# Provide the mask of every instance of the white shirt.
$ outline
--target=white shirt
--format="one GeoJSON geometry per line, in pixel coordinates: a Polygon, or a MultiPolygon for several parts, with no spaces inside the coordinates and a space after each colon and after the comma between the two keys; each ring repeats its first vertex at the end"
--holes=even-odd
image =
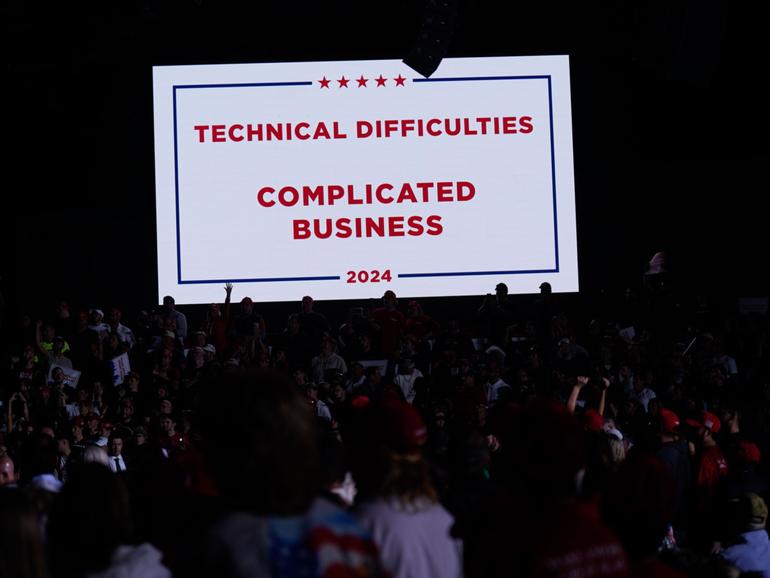
{"type": "Polygon", "coordinates": [[[112,471],[116,473],[120,471],[126,471],[127,468],[122,455],[117,456],[109,456],[109,466],[112,471]],[[118,468],[118,462],[121,465],[118,468]]]}
{"type": "Polygon", "coordinates": [[[133,347],[135,343],[135,338],[133,333],[131,329],[120,323],[116,326],[115,332],[118,336],[119,340],[124,343],[130,346],[128,347],[133,347]]]}
{"type": "Polygon", "coordinates": [[[639,392],[634,391],[633,396],[634,399],[643,405],[645,412],[648,411],[648,407],[649,401],[656,398],[656,395],[654,391],[648,388],[644,388],[639,392]]]}
{"type": "Polygon", "coordinates": [[[440,504],[428,502],[406,509],[395,501],[380,499],[362,504],[354,513],[363,527],[371,532],[374,540],[379,548],[383,565],[393,578],[426,578],[430,577],[451,578],[462,578],[462,551],[460,542],[449,536],[454,522],[453,518],[440,504]]]}
{"type": "Polygon", "coordinates": [[[321,400],[317,400],[316,405],[316,415],[328,421],[332,421],[332,416],[329,408],[326,403],[321,400]]]}
{"type": "Polygon", "coordinates": [[[421,370],[414,368],[410,374],[397,374],[394,379],[394,384],[400,388],[406,401],[410,404],[412,404],[416,396],[416,391],[414,387],[416,379],[423,377],[423,374],[419,371],[421,370]]]}
{"type": "Polygon", "coordinates": [[[485,386],[485,391],[487,399],[487,403],[490,404],[496,402],[499,397],[500,391],[505,388],[510,388],[510,386],[499,377],[498,380],[493,383],[487,383],[485,386]]]}

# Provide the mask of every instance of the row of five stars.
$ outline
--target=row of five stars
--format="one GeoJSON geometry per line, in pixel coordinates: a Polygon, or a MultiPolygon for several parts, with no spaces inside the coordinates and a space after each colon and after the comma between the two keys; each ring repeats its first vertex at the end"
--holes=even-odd
{"type": "MultiPolygon", "coordinates": [[[[366,87],[369,79],[362,76],[357,79],[348,79],[343,76],[335,82],[339,83],[339,88],[348,88],[348,83],[354,80],[358,83],[358,87],[366,87]]],[[[399,74],[398,76],[392,79],[395,83],[396,86],[405,86],[404,83],[407,79],[399,74]]],[[[333,80],[328,80],[325,76],[320,80],[318,82],[321,88],[330,88],[330,84],[333,80]]],[[[381,75],[379,77],[372,79],[377,82],[376,86],[386,86],[386,81],[389,80],[381,75]]]]}

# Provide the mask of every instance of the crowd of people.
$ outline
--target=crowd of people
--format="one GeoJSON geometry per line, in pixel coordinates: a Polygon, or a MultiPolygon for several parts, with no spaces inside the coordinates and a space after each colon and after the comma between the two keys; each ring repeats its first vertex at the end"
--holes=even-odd
{"type": "Polygon", "coordinates": [[[502,282],[470,310],[432,317],[417,299],[404,304],[389,290],[375,307],[352,304],[345,319],[331,319],[306,295],[281,327],[271,327],[248,296],[232,304],[233,285],[225,286],[225,302],[211,304],[199,318],[166,296],[162,305],[124,321],[120,308],[77,307],[61,299],[50,311],[18,312],[18,323],[5,324],[4,376],[0,385],[0,577],[295,577],[492,578],[515,575],[540,578],[770,576],[770,543],[766,532],[770,445],[770,338],[767,315],[717,311],[704,296],[679,293],[662,271],[621,295],[605,294],[567,303],[544,282],[536,296],[511,296],[502,282]]]}

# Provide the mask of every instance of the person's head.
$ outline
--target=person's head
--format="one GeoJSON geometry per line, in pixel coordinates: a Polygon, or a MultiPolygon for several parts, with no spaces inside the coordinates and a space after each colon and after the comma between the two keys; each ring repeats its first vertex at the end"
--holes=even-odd
{"type": "Polygon", "coordinates": [[[23,491],[6,489],[0,492],[0,576],[19,578],[43,578],[47,576],[45,555],[42,537],[40,533],[41,523],[34,503],[23,491]]]}
{"type": "Polygon", "coordinates": [[[379,368],[375,366],[371,366],[365,369],[365,373],[366,379],[370,386],[375,387],[381,383],[382,379],[379,368]]]}
{"type": "Polygon", "coordinates": [[[357,337],[360,348],[362,352],[368,352],[371,350],[372,346],[371,336],[366,332],[361,332],[357,337]]]}
{"type": "Polygon", "coordinates": [[[64,337],[60,336],[54,336],[52,344],[53,342],[52,350],[55,355],[60,356],[64,349],[65,342],[64,337]]]}
{"type": "Polygon", "coordinates": [[[52,436],[46,433],[38,432],[33,432],[25,441],[21,449],[19,456],[19,472],[22,483],[26,483],[33,478],[40,475],[51,474],[55,471],[57,463],[57,446],[52,436]]]}
{"type": "Polygon", "coordinates": [[[665,408],[661,408],[659,413],[661,429],[661,440],[664,442],[669,442],[674,440],[678,437],[680,429],[680,419],[675,413],[665,408]]]}
{"type": "Polygon", "coordinates": [[[194,332],[193,339],[193,346],[202,348],[206,345],[207,337],[206,333],[201,330],[194,332]]]}
{"type": "Polygon", "coordinates": [[[211,303],[208,308],[208,315],[209,319],[213,320],[217,320],[222,318],[222,314],[221,309],[217,303],[211,303]]]}
{"type": "Polygon", "coordinates": [[[102,466],[108,466],[108,454],[104,447],[96,445],[89,445],[83,450],[82,461],[85,465],[90,463],[99,464],[102,466]]]}
{"type": "Polygon", "coordinates": [[[32,361],[35,356],[35,350],[34,346],[30,344],[25,344],[22,349],[22,359],[27,362],[32,361]]]}
{"type": "Polygon", "coordinates": [[[170,437],[174,435],[176,431],[176,420],[170,415],[163,415],[160,420],[160,425],[161,429],[166,435],[170,437]]]}
{"type": "Polygon", "coordinates": [[[82,331],[88,326],[89,320],[89,314],[87,310],[79,310],[77,316],[77,325],[79,330],[82,331]]]}
{"type": "Polygon", "coordinates": [[[45,342],[52,342],[55,336],[55,329],[52,325],[48,324],[44,324],[42,328],[42,340],[45,342]]]}
{"type": "Polygon", "coordinates": [[[396,309],[398,303],[396,295],[392,290],[388,290],[384,293],[383,298],[383,304],[385,308],[390,309],[396,309]]]}
{"type": "Polygon", "coordinates": [[[190,364],[195,368],[201,368],[205,362],[205,358],[204,351],[202,346],[196,346],[191,348],[188,354],[188,364],[190,364]]]}
{"type": "Polygon", "coordinates": [[[288,331],[292,334],[296,334],[300,332],[301,326],[300,322],[300,318],[298,314],[294,313],[289,316],[287,320],[287,325],[288,331]]]}
{"type": "Polygon", "coordinates": [[[141,446],[145,444],[147,440],[146,430],[142,427],[136,427],[134,431],[133,441],[135,446],[141,446]]]}
{"type": "Polygon", "coordinates": [[[444,407],[434,407],[432,418],[433,416],[432,424],[435,429],[440,430],[444,429],[446,425],[446,412],[444,407]]]}
{"type": "Polygon", "coordinates": [[[244,297],[241,301],[241,310],[244,315],[250,315],[253,310],[253,303],[252,299],[248,297],[244,297]]]}
{"type": "Polygon", "coordinates": [[[65,436],[59,436],[57,440],[57,448],[59,456],[69,456],[71,452],[71,446],[70,442],[69,437],[65,436]]]}
{"type": "Polygon", "coordinates": [[[101,323],[104,317],[103,312],[99,309],[94,308],[90,310],[90,323],[93,325],[97,325],[101,323]]]}
{"type": "Polygon", "coordinates": [[[309,401],[312,403],[317,402],[319,393],[319,388],[317,384],[312,382],[308,382],[304,384],[304,392],[307,399],[309,401]]]}
{"type": "Polygon", "coordinates": [[[126,378],[125,385],[128,390],[129,391],[134,393],[138,391],[140,381],[140,377],[138,373],[134,371],[132,371],[127,374],[126,378]]]}
{"type": "Polygon", "coordinates": [[[508,286],[504,283],[498,283],[495,288],[496,296],[498,300],[504,300],[508,295],[508,286]]]}
{"type": "Polygon", "coordinates": [[[127,421],[133,417],[134,413],[134,404],[132,399],[127,397],[122,400],[120,406],[120,416],[122,420],[127,421]]]}
{"type": "Polygon", "coordinates": [[[552,292],[552,288],[549,282],[543,282],[539,287],[541,294],[546,295],[550,295],[552,292]]]}
{"type": "Polygon", "coordinates": [[[422,308],[419,303],[415,300],[411,300],[407,306],[407,312],[410,317],[420,317],[423,313],[422,308]]]}
{"type": "MultiPolygon", "coordinates": [[[[110,562],[118,546],[132,543],[131,513],[128,493],[121,479],[104,466],[94,463],[85,463],[71,472],[68,480],[54,502],[48,522],[48,546],[51,564],[57,575],[66,576],[84,576],[102,572],[110,566],[110,562]]],[[[104,455],[105,465],[107,458],[106,453],[100,449],[104,455]]]]}
{"type": "Polygon", "coordinates": [[[7,453],[0,457],[0,487],[8,486],[17,482],[18,478],[14,463],[10,456],[7,453]]]}
{"type": "Polygon", "coordinates": [[[169,312],[174,310],[175,308],[175,301],[173,297],[171,296],[164,296],[163,301],[163,307],[169,312]]]}
{"type": "Polygon", "coordinates": [[[301,304],[302,312],[306,314],[312,312],[313,308],[314,301],[312,297],[308,296],[303,296],[301,304]]]}
{"type": "Polygon", "coordinates": [[[734,533],[741,533],[766,529],[768,514],[768,508],[764,499],[755,493],[746,493],[736,500],[732,501],[729,505],[730,520],[732,529],[734,533]]]}
{"type": "Polygon", "coordinates": [[[123,449],[124,441],[121,435],[116,435],[112,436],[109,440],[109,451],[111,456],[117,457],[122,455],[123,449]]]}
{"type": "Polygon", "coordinates": [[[351,363],[351,377],[354,381],[358,380],[364,376],[364,368],[362,364],[357,362],[351,363]]]}
{"type": "Polygon", "coordinates": [[[715,435],[718,434],[721,428],[721,423],[717,416],[709,412],[704,411],[699,418],[689,418],[685,421],[696,431],[697,440],[704,446],[712,446],[716,445],[715,435]]]}
{"type": "Polygon", "coordinates": [[[103,420],[100,425],[99,432],[102,437],[109,438],[112,434],[113,428],[113,424],[107,420],[103,420]]]}
{"type": "Polygon", "coordinates": [[[170,399],[165,398],[160,400],[159,405],[159,411],[162,416],[169,415],[173,414],[173,405],[170,399]]]}
{"type": "Polygon", "coordinates": [[[65,378],[63,369],[57,366],[52,369],[51,373],[51,377],[53,384],[59,385],[63,384],[65,378]]]}
{"type": "Polygon", "coordinates": [[[331,386],[331,396],[332,400],[336,403],[343,403],[346,398],[346,391],[343,385],[339,383],[337,383],[331,386]]]}
{"type": "Polygon", "coordinates": [[[70,315],[70,307],[69,303],[65,300],[58,300],[55,309],[58,318],[63,319],[68,319],[70,315]]]}
{"type": "Polygon", "coordinates": [[[399,374],[410,375],[414,372],[415,368],[414,361],[410,358],[403,358],[399,363],[398,367],[399,369],[399,374]]]}
{"type": "Polygon", "coordinates": [[[427,440],[427,429],[419,413],[409,404],[396,398],[387,398],[380,404],[367,406],[359,422],[360,429],[354,437],[352,449],[354,476],[360,483],[362,494],[395,499],[405,505],[412,505],[420,501],[436,501],[437,495],[430,478],[429,470],[422,456],[422,449],[427,440]]]}
{"type": "Polygon", "coordinates": [[[108,322],[111,326],[116,327],[121,321],[122,317],[122,313],[120,309],[114,307],[109,310],[108,317],[108,322]]]}
{"type": "Polygon", "coordinates": [[[216,358],[216,349],[214,345],[209,343],[203,347],[204,355],[204,361],[208,363],[214,361],[216,358]]]}
{"type": "Polygon", "coordinates": [[[315,421],[311,409],[294,388],[281,375],[265,372],[245,373],[226,374],[205,385],[202,392],[201,419],[204,449],[223,496],[235,506],[260,515],[294,515],[306,512],[320,488],[320,469],[315,421]]]}
{"type": "Polygon", "coordinates": [[[78,439],[82,438],[84,431],[85,425],[85,421],[82,417],[78,416],[72,420],[71,428],[71,432],[74,438],[78,439]]]}

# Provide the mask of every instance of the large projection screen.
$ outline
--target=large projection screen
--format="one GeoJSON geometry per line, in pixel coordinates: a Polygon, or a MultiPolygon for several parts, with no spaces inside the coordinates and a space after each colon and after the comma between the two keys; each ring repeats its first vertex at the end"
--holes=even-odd
{"type": "Polygon", "coordinates": [[[431,78],[422,77],[398,60],[154,67],[154,100],[159,298],[170,293],[180,304],[220,301],[224,282],[237,283],[239,293],[260,301],[291,301],[309,293],[316,299],[351,299],[377,297],[389,288],[402,297],[472,295],[490,293],[498,282],[506,283],[511,293],[535,293],[546,280],[556,292],[576,292],[578,288],[569,62],[567,56],[445,59],[431,78]]]}

